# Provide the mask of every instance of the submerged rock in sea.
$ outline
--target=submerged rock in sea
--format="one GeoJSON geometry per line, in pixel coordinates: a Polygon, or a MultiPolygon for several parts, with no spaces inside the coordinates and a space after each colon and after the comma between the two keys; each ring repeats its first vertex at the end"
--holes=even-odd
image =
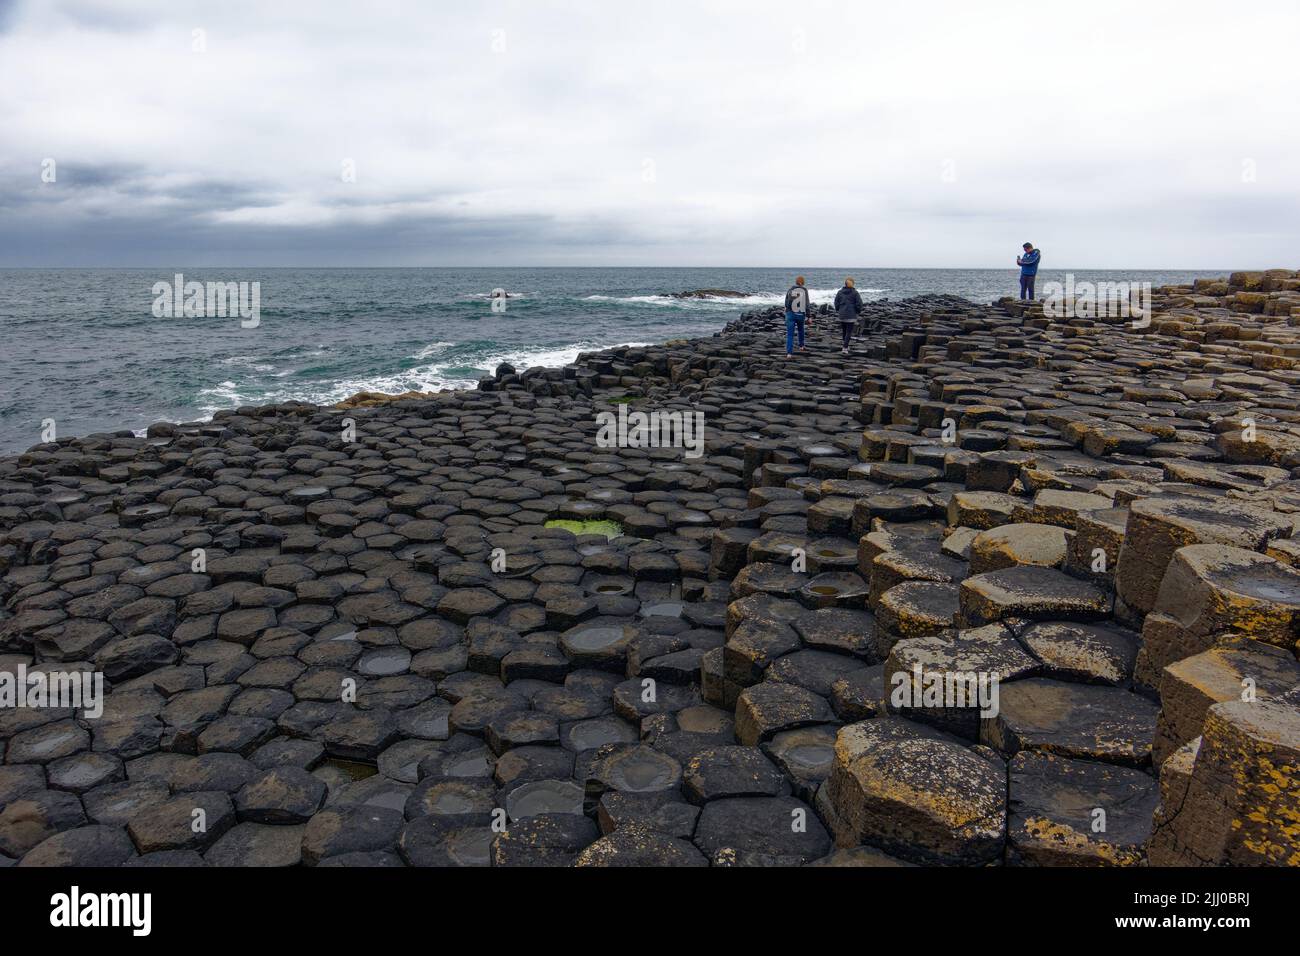
{"type": "Polygon", "coordinates": [[[729,298],[746,298],[750,293],[721,289],[700,289],[674,293],[670,293],[673,298],[684,299],[729,298]]]}

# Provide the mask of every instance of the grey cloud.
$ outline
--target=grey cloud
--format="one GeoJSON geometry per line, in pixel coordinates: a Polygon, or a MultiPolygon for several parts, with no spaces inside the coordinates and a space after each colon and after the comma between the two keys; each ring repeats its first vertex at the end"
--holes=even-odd
{"type": "Polygon", "coordinates": [[[89,229],[84,217],[10,216],[0,222],[0,247],[9,250],[5,265],[33,267],[71,261],[93,267],[144,267],[163,264],[224,266],[229,265],[355,266],[420,265],[431,260],[453,264],[515,264],[517,257],[545,257],[557,249],[598,245],[606,247],[636,243],[636,237],[619,227],[584,228],[579,234],[556,224],[552,217],[539,215],[489,219],[400,213],[380,223],[299,227],[270,225],[232,229],[190,216],[177,220],[162,211],[115,216],[112,221],[89,229]]]}
{"type": "Polygon", "coordinates": [[[1300,257],[1295,184],[1300,180],[1300,108],[1289,93],[1300,73],[1285,47],[1300,21],[1294,2],[1261,0],[1226,20],[1198,0],[1179,5],[1176,57],[1131,57],[1143,35],[1165,37],[1169,14],[1118,0],[1096,0],[1087,17],[1130,44],[1118,66],[1087,45],[1052,42],[1078,29],[1078,11],[1041,4],[1031,19],[942,0],[921,20],[902,8],[874,8],[869,22],[854,3],[755,1],[741,13],[684,0],[612,8],[608,3],[359,6],[318,0],[195,2],[187,0],[0,2],[0,265],[309,264],[749,264],[856,261],[864,265],[1000,266],[1025,234],[1069,258],[1060,265],[1200,266],[1300,257]],[[39,156],[59,160],[58,184],[39,183],[39,156]],[[1240,182],[1241,153],[1259,157],[1258,182],[1240,182]],[[359,181],[341,184],[338,164],[354,157],[359,181]],[[1135,241],[1150,253],[1142,263],[1120,262],[1135,241]],[[208,31],[207,52],[190,49],[195,27],[208,31]],[[955,162],[956,182],[940,181],[940,164],[955,162]],[[807,53],[791,52],[792,29],[806,38],[807,53]],[[497,29],[506,31],[507,51],[491,50],[497,29]]]}

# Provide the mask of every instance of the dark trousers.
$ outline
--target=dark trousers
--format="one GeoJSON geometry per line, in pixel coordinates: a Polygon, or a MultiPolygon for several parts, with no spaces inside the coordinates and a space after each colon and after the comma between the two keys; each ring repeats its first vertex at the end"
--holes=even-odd
{"type": "Polygon", "coordinates": [[[855,325],[855,322],[841,322],[842,338],[844,348],[848,348],[851,340],[855,325]]]}
{"type": "Polygon", "coordinates": [[[1034,290],[1035,276],[1020,275],[1020,299],[1023,300],[1034,300],[1034,290]]]}

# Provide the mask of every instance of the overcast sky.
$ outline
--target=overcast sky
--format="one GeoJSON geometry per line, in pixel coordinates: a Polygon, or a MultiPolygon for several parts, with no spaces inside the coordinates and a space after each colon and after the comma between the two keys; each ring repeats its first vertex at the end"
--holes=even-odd
{"type": "Polygon", "coordinates": [[[861,2],[412,2],[113,0],[0,1],[0,266],[471,265],[649,265],[1006,267],[1027,238],[1057,267],[1162,268],[1300,267],[1300,3],[1282,2],[861,2]]]}

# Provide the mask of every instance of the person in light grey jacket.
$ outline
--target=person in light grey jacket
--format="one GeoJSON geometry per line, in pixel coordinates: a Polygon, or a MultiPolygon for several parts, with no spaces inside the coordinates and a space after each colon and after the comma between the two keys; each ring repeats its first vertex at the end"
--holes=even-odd
{"type": "Polygon", "coordinates": [[[842,333],[842,354],[849,354],[849,345],[863,305],[862,298],[855,288],[853,277],[847,277],[843,288],[837,292],[834,302],[835,309],[839,317],[842,333]]]}

